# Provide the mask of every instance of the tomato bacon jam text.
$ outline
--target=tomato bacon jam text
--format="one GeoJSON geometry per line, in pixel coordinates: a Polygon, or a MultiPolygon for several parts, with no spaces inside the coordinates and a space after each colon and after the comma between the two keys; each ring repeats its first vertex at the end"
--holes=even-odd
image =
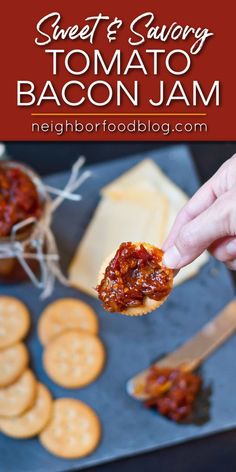
{"type": "Polygon", "coordinates": [[[154,300],[162,300],[170,293],[172,286],[173,272],[172,270],[162,266],[163,251],[152,246],[147,248],[142,244],[127,242],[121,244],[114,257],[106,268],[104,276],[101,282],[97,287],[99,298],[103,303],[104,308],[110,312],[122,312],[130,307],[134,307],[142,305],[145,297],[148,297],[154,300]]]}
{"type": "Polygon", "coordinates": [[[200,376],[194,373],[185,371],[180,369],[160,368],[152,366],[149,371],[144,389],[144,391],[152,398],[144,403],[149,407],[155,407],[159,412],[161,414],[177,422],[183,420],[191,415],[196,397],[200,390],[202,381],[200,376]]]}
{"type": "Polygon", "coordinates": [[[38,219],[41,215],[42,211],[42,206],[40,203],[37,190],[34,184],[27,174],[23,172],[20,168],[14,167],[9,167],[2,165],[0,168],[0,237],[5,237],[9,236],[14,225],[30,217],[34,217],[38,219]]]}

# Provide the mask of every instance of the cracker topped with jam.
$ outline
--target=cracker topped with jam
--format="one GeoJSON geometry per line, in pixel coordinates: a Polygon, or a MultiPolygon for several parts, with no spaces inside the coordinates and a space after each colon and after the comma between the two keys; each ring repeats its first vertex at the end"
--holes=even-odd
{"type": "Polygon", "coordinates": [[[171,290],[173,285],[173,271],[163,265],[162,261],[163,257],[163,251],[147,243],[138,243],[124,242],[119,247],[114,256],[111,256],[101,269],[97,290],[99,298],[102,302],[105,309],[110,312],[118,312],[132,316],[142,315],[150,312],[156,309],[165,301],[171,290]]]}

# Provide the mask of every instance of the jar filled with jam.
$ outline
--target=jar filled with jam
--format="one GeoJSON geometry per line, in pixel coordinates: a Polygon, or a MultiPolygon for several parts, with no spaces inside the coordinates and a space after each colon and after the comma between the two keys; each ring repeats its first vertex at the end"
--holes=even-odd
{"type": "Polygon", "coordinates": [[[3,161],[0,165],[0,283],[15,283],[23,280],[28,277],[24,261],[27,261],[27,266],[32,273],[37,273],[39,269],[39,262],[35,256],[37,243],[41,245],[41,241],[36,241],[35,236],[37,228],[41,223],[47,208],[48,197],[43,184],[40,178],[32,169],[25,165],[14,161],[3,161]]]}

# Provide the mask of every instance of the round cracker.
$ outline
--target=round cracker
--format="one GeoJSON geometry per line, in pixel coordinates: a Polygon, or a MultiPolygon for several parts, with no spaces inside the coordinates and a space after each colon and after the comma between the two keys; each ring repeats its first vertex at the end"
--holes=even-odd
{"type": "Polygon", "coordinates": [[[22,343],[17,343],[17,344],[0,351],[0,387],[6,387],[15,382],[18,378],[23,372],[26,368],[28,364],[29,358],[28,352],[25,345],[22,343]]]}
{"type": "Polygon", "coordinates": [[[19,300],[17,298],[4,296],[0,296],[0,349],[4,349],[10,346],[23,339],[26,335],[29,329],[30,323],[30,315],[28,310],[24,304],[19,300]]]}
{"type": "Polygon", "coordinates": [[[50,378],[56,383],[67,388],[79,388],[92,382],[100,373],[103,367],[105,358],[105,352],[104,347],[100,339],[94,335],[80,331],[74,331],[76,330],[63,333],[46,346],[44,353],[44,363],[45,369],[50,378]]]}
{"type": "Polygon", "coordinates": [[[64,458],[81,458],[91,453],[97,446],[99,442],[101,434],[101,428],[99,419],[93,410],[86,404],[78,400],[72,399],[62,398],[53,402],[52,417],[45,429],[41,433],[39,438],[41,443],[48,451],[57,456],[64,458]]]}
{"type": "MultiPolygon", "coordinates": [[[[118,312],[123,315],[132,316],[141,316],[149,313],[155,310],[161,306],[166,300],[168,298],[169,294],[168,295],[162,298],[162,300],[156,300],[152,299],[149,297],[145,296],[141,305],[133,307],[130,307],[125,310],[118,312]]],[[[98,277],[98,285],[100,284],[104,276],[107,267],[115,256],[116,252],[115,250],[103,263],[100,269],[98,277]]],[[[136,242],[138,243],[133,243],[138,247],[141,243],[147,250],[152,248],[153,246],[148,243],[144,243],[136,242]]],[[[173,285],[173,278],[172,280],[172,287],[173,285]]]]}
{"type": "Polygon", "coordinates": [[[46,425],[51,417],[52,409],[52,399],[50,394],[47,388],[42,384],[38,383],[37,386],[36,397],[35,402],[32,407],[28,410],[22,415],[14,418],[0,418],[0,428],[2,432],[8,436],[15,438],[29,438],[39,434],[46,425]]]}
{"type": "Polygon", "coordinates": [[[31,370],[27,369],[19,378],[15,383],[7,387],[0,389],[0,416],[7,417],[12,417],[21,415],[24,412],[32,405],[35,399],[36,395],[36,385],[37,385],[35,377],[31,370]]]}
{"type": "Polygon", "coordinates": [[[98,322],[96,314],[90,306],[83,301],[71,298],[64,298],[56,301],[47,306],[40,317],[38,327],[38,332],[41,342],[45,345],[58,335],[68,330],[77,329],[85,331],[96,335],[98,331],[98,322]]]}

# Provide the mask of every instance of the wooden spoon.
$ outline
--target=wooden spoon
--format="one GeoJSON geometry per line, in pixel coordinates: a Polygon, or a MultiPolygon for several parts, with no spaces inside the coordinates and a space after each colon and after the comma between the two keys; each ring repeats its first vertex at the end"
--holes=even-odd
{"type": "MultiPolygon", "coordinates": [[[[159,367],[182,368],[189,371],[193,371],[215,350],[231,336],[236,330],[236,300],[233,300],[215,318],[204,326],[202,330],[175,351],[162,358],[153,365],[159,367]]],[[[149,368],[138,374],[127,382],[127,392],[133,397],[141,401],[149,399],[149,395],[145,393],[144,389],[149,368]]]]}

